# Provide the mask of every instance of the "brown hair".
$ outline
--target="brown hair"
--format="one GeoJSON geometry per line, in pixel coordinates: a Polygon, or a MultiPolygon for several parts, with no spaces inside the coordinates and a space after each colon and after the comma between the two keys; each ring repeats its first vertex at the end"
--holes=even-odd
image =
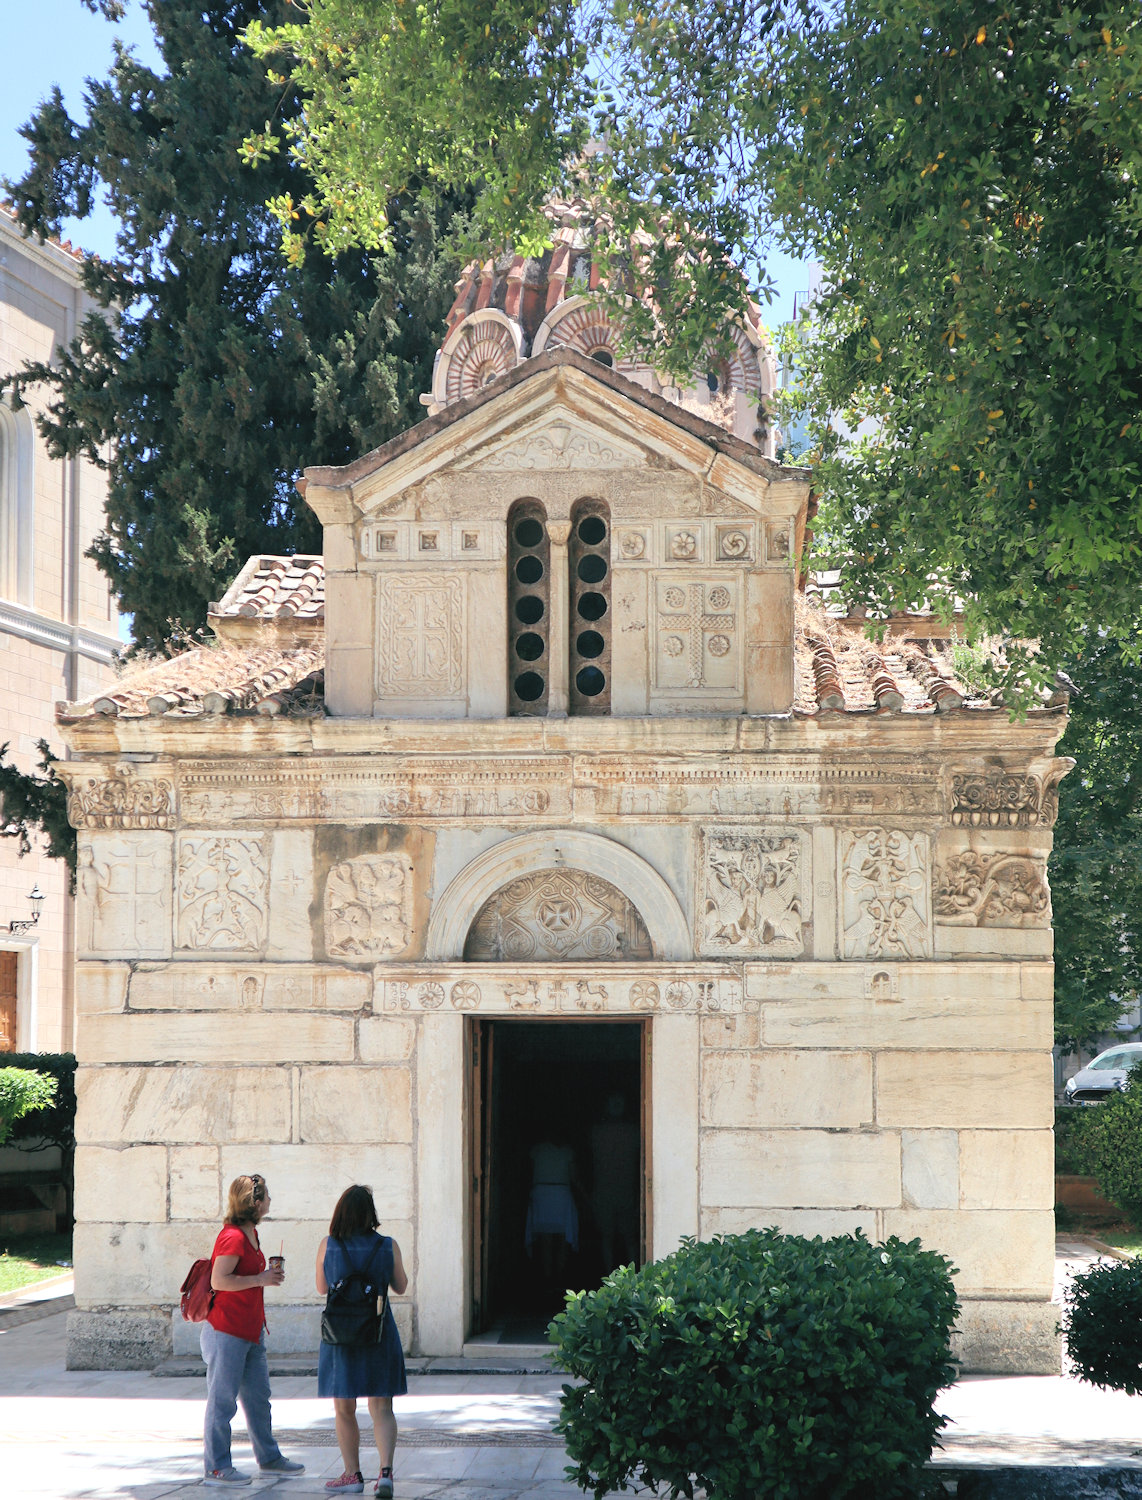
{"type": "Polygon", "coordinates": [[[330,1236],[337,1239],[344,1239],[374,1231],[379,1225],[371,1188],[363,1185],[353,1185],[343,1192],[334,1210],[329,1229],[330,1236]]]}
{"type": "Polygon", "coordinates": [[[228,1204],[224,1222],[236,1226],[257,1222],[257,1206],[267,1198],[267,1186],[264,1178],[256,1173],[237,1177],[231,1182],[228,1192],[228,1204]]]}

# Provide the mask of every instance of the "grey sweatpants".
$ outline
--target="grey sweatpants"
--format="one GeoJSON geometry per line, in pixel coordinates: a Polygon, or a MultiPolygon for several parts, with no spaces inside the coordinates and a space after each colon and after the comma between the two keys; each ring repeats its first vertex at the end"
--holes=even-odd
{"type": "Polygon", "coordinates": [[[201,1348],[207,1374],[207,1388],[204,1430],[204,1468],[207,1473],[231,1468],[231,1424],[239,1400],[242,1406],[258,1466],[270,1464],[283,1455],[272,1433],[269,1378],[263,1331],[258,1343],[254,1343],[214,1329],[207,1321],[201,1325],[201,1348]]]}

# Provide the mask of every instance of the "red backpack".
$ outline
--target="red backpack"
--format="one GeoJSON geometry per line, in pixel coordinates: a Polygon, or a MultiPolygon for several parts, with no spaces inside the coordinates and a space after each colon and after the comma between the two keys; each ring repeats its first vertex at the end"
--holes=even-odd
{"type": "Polygon", "coordinates": [[[212,1259],[197,1259],[193,1264],[180,1290],[180,1306],[183,1319],[193,1323],[205,1322],[213,1306],[215,1294],[211,1287],[212,1259]]]}

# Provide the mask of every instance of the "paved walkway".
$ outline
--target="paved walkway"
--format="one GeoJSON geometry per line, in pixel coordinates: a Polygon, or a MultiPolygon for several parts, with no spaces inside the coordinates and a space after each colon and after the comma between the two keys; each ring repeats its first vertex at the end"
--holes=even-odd
{"type": "MultiPolygon", "coordinates": [[[[66,1314],[62,1312],[0,1327],[0,1493],[8,1500],[163,1500],[206,1495],[201,1486],[202,1377],[162,1378],[135,1372],[68,1372],[64,1367],[66,1314]]],[[[555,1375],[426,1375],[410,1377],[410,1394],[396,1403],[401,1430],[396,1467],[398,1500],[568,1500],[581,1493],[563,1480],[565,1456],[551,1430],[562,1378],[555,1375]]],[[[1142,1468],[1142,1398],[1100,1391],[1065,1377],[966,1377],[941,1395],[939,1408],[951,1419],[935,1461],[945,1471],[1038,1464],[1142,1468]]],[[[315,1377],[285,1376],[274,1379],[274,1424],[286,1453],[305,1462],[308,1471],[301,1481],[268,1481],[258,1476],[244,1495],[270,1488],[283,1495],[314,1496],[342,1468],[334,1440],[331,1402],[317,1399],[315,1377]]],[[[1059,1280],[1096,1257],[1088,1245],[1059,1240],[1059,1280]]],[[[238,1417],[235,1429],[237,1466],[255,1470],[238,1417]]],[[[377,1474],[371,1437],[361,1451],[367,1475],[377,1474]]]]}

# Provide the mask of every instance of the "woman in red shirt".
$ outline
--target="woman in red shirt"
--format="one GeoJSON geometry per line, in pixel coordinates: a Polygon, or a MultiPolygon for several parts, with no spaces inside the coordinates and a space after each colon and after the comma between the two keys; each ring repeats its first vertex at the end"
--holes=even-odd
{"type": "Polygon", "coordinates": [[[207,1394],[204,1431],[205,1485],[242,1486],[251,1483],[251,1477],[234,1468],[231,1461],[231,1423],[240,1400],[260,1471],[283,1478],[304,1474],[304,1465],[286,1459],[272,1433],[269,1380],[264,1338],[264,1286],[281,1284],[285,1274],[280,1264],[269,1268],[259,1246],[257,1226],[269,1211],[270,1197],[264,1178],[257,1174],[237,1177],[230,1185],[227,1214],[212,1253],[211,1286],[214,1294],[208,1318],[201,1326],[201,1346],[207,1374],[207,1394]]]}

